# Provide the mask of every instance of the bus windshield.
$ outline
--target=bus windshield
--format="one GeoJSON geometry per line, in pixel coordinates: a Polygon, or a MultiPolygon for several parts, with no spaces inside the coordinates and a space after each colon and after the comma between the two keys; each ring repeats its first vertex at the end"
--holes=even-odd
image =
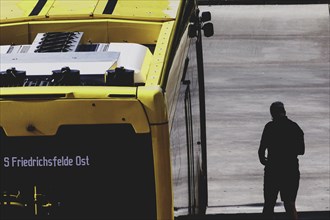
{"type": "Polygon", "coordinates": [[[55,136],[8,137],[1,127],[0,132],[0,147],[1,183],[0,187],[1,219],[129,219],[133,218],[144,219],[156,219],[155,185],[153,160],[150,134],[136,134],[131,125],[124,124],[118,125],[109,125],[79,125],[61,126],[55,136]]]}

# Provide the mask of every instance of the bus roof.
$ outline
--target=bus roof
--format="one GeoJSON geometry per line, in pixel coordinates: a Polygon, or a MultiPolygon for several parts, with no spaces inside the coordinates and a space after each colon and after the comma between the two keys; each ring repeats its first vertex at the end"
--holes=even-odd
{"type": "MultiPolygon", "coordinates": [[[[162,88],[166,83],[167,70],[171,67],[170,62],[174,57],[172,52],[176,49],[178,42],[189,21],[187,16],[192,10],[196,2],[192,0],[0,0],[0,53],[2,62],[0,64],[0,76],[4,76],[0,82],[0,101],[5,101],[13,99],[39,99],[50,98],[63,100],[68,99],[112,99],[117,102],[129,99],[135,102],[137,98],[145,107],[149,124],[160,124],[168,122],[163,100],[162,88]],[[47,35],[58,35],[67,34],[77,40],[76,44],[70,41],[76,47],[72,49],[74,53],[58,52],[35,52],[38,46],[54,46],[45,40],[47,35]],[[113,75],[113,68],[118,68],[121,72],[121,67],[130,70],[134,70],[133,75],[134,81],[124,85],[113,84],[111,76],[116,76],[116,71],[113,75]],[[61,83],[64,77],[57,77],[72,71],[74,77],[79,69],[82,76],[80,80],[86,79],[86,84],[71,84],[71,77],[68,83],[61,83]],[[106,83],[106,86],[97,86],[99,82],[106,83]],[[12,83],[10,76],[16,78],[12,83]],[[82,44],[81,50],[75,50],[82,44]],[[53,83],[59,78],[60,83],[53,83]],[[165,111],[155,111],[160,108],[165,111]],[[103,66],[106,61],[108,66],[103,66]],[[20,82],[16,83],[17,78],[20,82]]],[[[138,133],[146,132],[144,125],[133,126],[138,133]]],[[[121,123],[134,123],[120,117],[121,123]]],[[[121,112],[120,107],[112,112],[121,112]]],[[[0,107],[7,108],[3,103],[0,107]]],[[[131,75],[130,72],[124,75],[131,75]]]]}
{"type": "Polygon", "coordinates": [[[181,0],[1,0],[0,3],[0,23],[7,23],[20,21],[41,20],[45,19],[50,20],[59,20],[77,18],[77,19],[94,18],[116,18],[134,20],[157,21],[166,21],[175,19],[178,15],[178,10],[180,6],[181,0]]]}
{"type": "Polygon", "coordinates": [[[145,45],[154,45],[154,52],[152,57],[146,55],[143,76],[147,85],[156,85],[160,83],[171,45],[171,39],[173,35],[173,31],[179,21],[185,0],[0,0],[0,26],[1,36],[0,45],[21,45],[32,44],[34,39],[39,33],[54,32],[83,32],[82,43],[94,42],[101,43],[119,42],[134,43],[145,45]]]}

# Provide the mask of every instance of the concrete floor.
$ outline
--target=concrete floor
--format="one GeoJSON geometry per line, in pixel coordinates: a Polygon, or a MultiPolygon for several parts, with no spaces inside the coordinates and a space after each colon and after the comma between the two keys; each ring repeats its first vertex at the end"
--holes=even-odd
{"type": "MultiPolygon", "coordinates": [[[[221,213],[246,213],[261,212],[263,203],[263,167],[258,160],[257,152],[262,131],[266,123],[270,120],[269,107],[272,102],[280,100],[285,104],[288,117],[297,122],[305,132],[306,154],[300,157],[301,179],[297,202],[297,211],[330,211],[330,175],[330,165],[329,161],[330,153],[330,100],[329,25],[329,5],[268,5],[266,6],[200,6],[201,11],[211,11],[216,34],[211,38],[205,38],[203,43],[204,49],[207,115],[209,202],[208,214],[221,213]]],[[[284,211],[283,205],[279,201],[276,211],[284,211]]]]}

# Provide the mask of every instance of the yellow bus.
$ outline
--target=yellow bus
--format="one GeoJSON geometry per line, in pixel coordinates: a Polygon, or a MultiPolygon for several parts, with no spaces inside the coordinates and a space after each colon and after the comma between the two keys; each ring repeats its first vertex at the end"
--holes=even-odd
{"type": "Polygon", "coordinates": [[[210,37],[213,31],[209,13],[200,13],[195,0],[1,0],[0,43],[1,47],[0,82],[0,219],[173,219],[178,215],[204,214],[207,204],[207,171],[204,81],[201,32],[210,37]]]}

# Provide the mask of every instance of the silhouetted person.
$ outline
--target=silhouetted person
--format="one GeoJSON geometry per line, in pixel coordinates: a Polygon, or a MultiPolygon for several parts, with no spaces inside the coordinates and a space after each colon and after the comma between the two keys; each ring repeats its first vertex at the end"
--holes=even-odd
{"type": "Polygon", "coordinates": [[[298,155],[303,155],[305,151],[304,134],[298,124],[287,118],[283,102],[273,102],[270,107],[270,112],[272,117],[272,121],[268,122],[264,128],[258,152],[260,162],[265,165],[264,180],[264,204],[263,213],[266,219],[272,219],[278,194],[280,191],[281,198],[284,203],[285,209],[287,214],[290,219],[298,219],[295,202],[299,186],[300,175],[299,168],[298,155]]]}

